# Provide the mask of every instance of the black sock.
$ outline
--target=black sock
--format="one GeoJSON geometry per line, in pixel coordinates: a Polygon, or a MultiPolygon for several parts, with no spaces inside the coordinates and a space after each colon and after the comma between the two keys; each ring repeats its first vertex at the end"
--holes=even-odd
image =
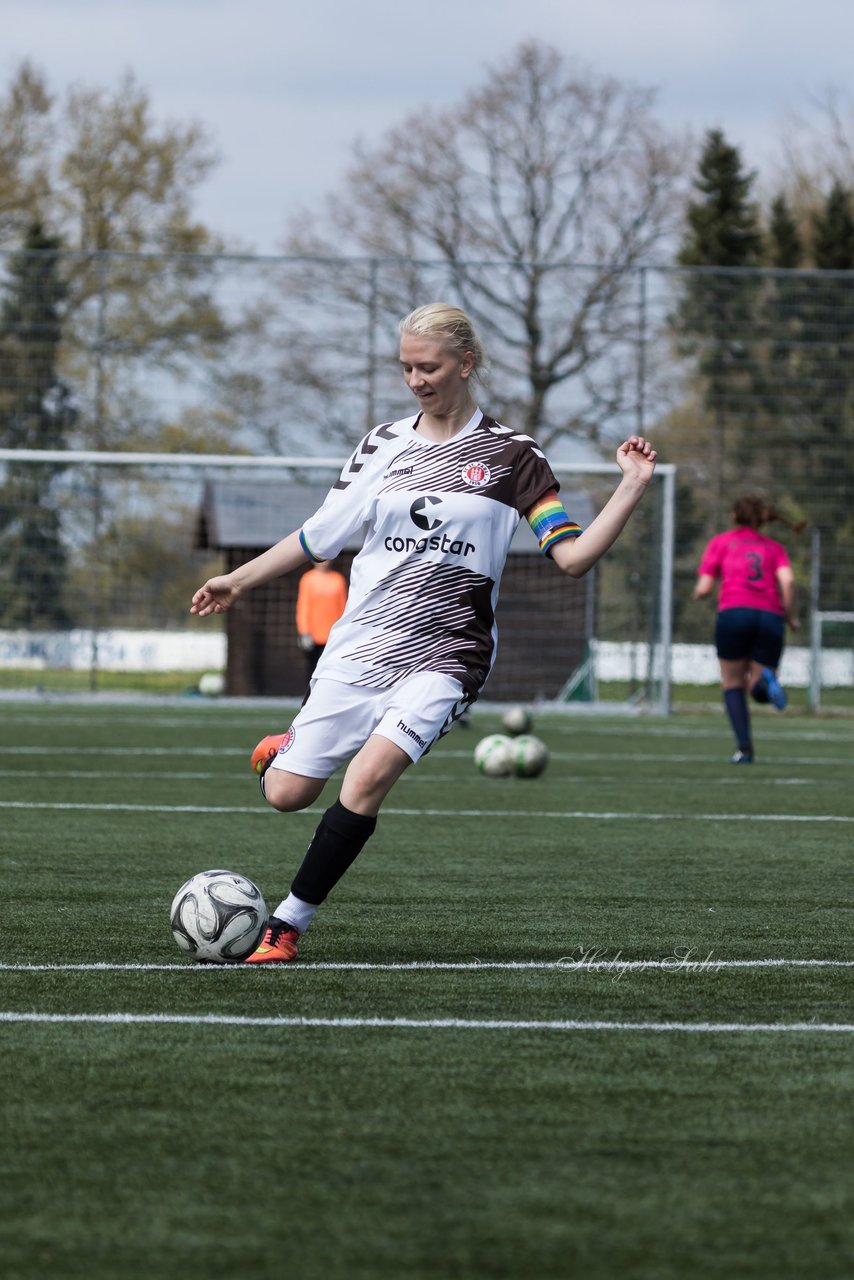
{"type": "Polygon", "coordinates": [[[324,814],[291,885],[291,892],[305,902],[316,905],[322,903],[358,855],[376,827],[377,817],[356,814],[345,807],[337,800],[324,814]]]}
{"type": "Polygon", "coordinates": [[[740,688],[724,690],[723,697],[725,705],[739,750],[752,753],[749,712],[744,690],[740,688]]]}

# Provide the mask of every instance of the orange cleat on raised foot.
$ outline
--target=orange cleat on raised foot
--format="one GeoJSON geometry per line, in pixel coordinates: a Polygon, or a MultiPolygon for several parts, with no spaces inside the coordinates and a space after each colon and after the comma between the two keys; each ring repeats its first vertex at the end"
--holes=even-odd
{"type": "Polygon", "coordinates": [[[272,735],[268,735],[259,742],[252,753],[251,761],[252,769],[257,775],[262,776],[275,757],[286,735],[283,733],[272,735]]]}
{"type": "Polygon", "coordinates": [[[255,951],[245,958],[244,963],[251,964],[288,963],[297,958],[299,947],[299,931],[289,923],[274,916],[269,919],[268,924],[261,941],[255,951]]]}

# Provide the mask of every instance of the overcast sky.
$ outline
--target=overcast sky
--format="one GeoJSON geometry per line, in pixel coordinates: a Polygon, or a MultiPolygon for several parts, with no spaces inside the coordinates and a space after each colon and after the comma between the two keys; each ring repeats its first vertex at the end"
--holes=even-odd
{"type": "Polygon", "coordinates": [[[205,124],[222,158],[200,193],[195,211],[212,229],[259,253],[280,250],[288,218],[337,188],[357,138],[373,143],[415,110],[451,106],[485,79],[486,67],[505,60],[523,39],[540,39],[599,73],[656,89],[658,114],[670,127],[691,129],[698,138],[708,128],[721,127],[749,166],[769,175],[780,161],[780,142],[790,111],[809,111],[810,100],[832,87],[846,94],[854,82],[854,3],[850,0],[418,0],[139,0],[0,0],[0,70],[4,87],[25,57],[46,73],[51,87],[60,92],[72,84],[113,90],[128,69],[150,96],[155,119],[205,124]]]}

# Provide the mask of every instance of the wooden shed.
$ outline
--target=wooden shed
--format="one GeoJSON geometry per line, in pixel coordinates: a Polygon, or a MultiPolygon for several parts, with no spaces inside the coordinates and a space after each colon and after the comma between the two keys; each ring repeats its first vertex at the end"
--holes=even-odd
{"type": "MultiPolygon", "coordinates": [[[[513,539],[501,586],[498,609],[499,654],[483,695],[494,701],[528,701],[556,696],[585,655],[586,642],[595,631],[595,572],[577,582],[558,572],[548,559],[541,555],[527,522],[522,521],[513,539]]],[[[305,691],[305,663],[297,644],[295,617],[299,573],[292,573],[249,592],[225,616],[227,641],[226,694],[233,696],[265,696],[302,697],[305,691]]],[[[302,524],[321,505],[329,487],[277,480],[221,480],[206,483],[198,526],[198,547],[221,551],[226,573],[252,558],[302,524]]],[[[589,495],[563,490],[562,497],[572,517],[585,526],[595,514],[589,495]]],[[[362,542],[358,540],[341,552],[335,564],[348,580],[351,563],[362,542]]]]}

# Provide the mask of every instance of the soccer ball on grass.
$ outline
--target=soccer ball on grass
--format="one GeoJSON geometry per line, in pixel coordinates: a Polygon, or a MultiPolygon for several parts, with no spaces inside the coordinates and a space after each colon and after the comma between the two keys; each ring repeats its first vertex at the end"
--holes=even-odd
{"type": "Polygon", "coordinates": [[[502,728],[509,734],[513,736],[530,732],[532,725],[532,717],[530,712],[525,706],[514,706],[508,708],[501,717],[502,728]]]}
{"type": "Polygon", "coordinates": [[[210,671],[202,674],[199,679],[198,686],[198,690],[201,695],[212,697],[216,697],[220,696],[224,693],[225,685],[224,676],[219,672],[210,671]]]}
{"type": "Polygon", "coordinates": [[[511,771],[518,777],[528,778],[540,775],[546,768],[549,757],[548,749],[540,739],[532,735],[522,735],[510,740],[511,771]]]}
{"type": "Polygon", "coordinates": [[[480,772],[491,777],[508,776],[513,770],[510,754],[512,746],[511,738],[501,734],[492,734],[485,737],[478,742],[474,751],[474,762],[480,772]]]}
{"type": "Polygon", "coordinates": [[[215,869],[198,873],[181,886],[173,899],[170,911],[171,930],[178,946],[195,961],[222,963],[242,960],[254,951],[264,931],[267,921],[267,908],[259,887],[246,877],[227,870],[215,869]]]}

